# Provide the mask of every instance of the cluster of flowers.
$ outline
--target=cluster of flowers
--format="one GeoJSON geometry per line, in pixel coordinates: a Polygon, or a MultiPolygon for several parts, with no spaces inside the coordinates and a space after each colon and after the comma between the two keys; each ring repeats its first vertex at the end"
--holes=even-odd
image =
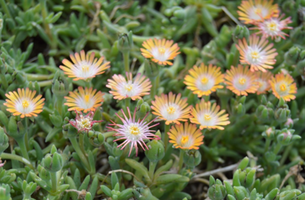
{"type": "MultiPolygon", "coordinates": [[[[249,37],[249,45],[245,38],[239,40],[236,46],[240,53],[240,62],[249,66],[238,65],[237,67],[232,66],[225,74],[221,74],[221,68],[211,65],[207,66],[203,64],[190,69],[184,80],[186,87],[199,97],[206,96],[223,87],[222,82],[233,92],[238,95],[246,95],[250,93],[262,94],[271,89],[277,98],[282,98],[287,101],[295,98],[296,86],[292,77],[287,73],[281,73],[274,76],[266,69],[273,69],[271,65],[275,64],[276,49],[272,48],[273,44],[268,44],[267,37],[274,38],[278,36],[283,38],[287,35],[281,31],[288,28],[287,24],[291,22],[290,18],[280,21],[283,16],[278,18],[279,12],[277,4],[272,6],[272,2],[256,1],[249,1],[243,1],[239,11],[240,19],[246,23],[256,25],[259,32],[263,34],[262,38],[254,34],[249,37]]],[[[187,149],[197,149],[203,142],[203,136],[200,130],[205,128],[224,130],[223,126],[229,125],[228,115],[215,103],[203,100],[193,107],[187,104],[187,99],[182,99],[180,94],[175,94],[171,93],[155,97],[151,107],[154,114],[164,121],[166,125],[174,124],[167,133],[171,142],[176,148],[187,149]],[[199,130],[195,125],[199,123],[199,130]]],[[[144,150],[148,148],[144,140],[155,139],[160,139],[151,128],[159,124],[153,124],[155,119],[149,122],[145,121],[147,115],[142,119],[136,120],[136,109],[133,114],[127,106],[127,115],[121,110],[123,117],[116,113],[123,124],[114,123],[108,125],[109,130],[115,131],[116,140],[126,140],[119,145],[123,150],[130,143],[130,155],[134,146],[138,154],[138,144],[144,150]]],[[[76,120],[69,122],[80,131],[87,131],[91,129],[93,124],[101,121],[93,121],[94,112],[103,102],[103,93],[92,88],[78,87],[78,90],[71,92],[65,97],[68,110],[77,112],[76,120]],[[89,113],[85,117],[82,112],[89,113]]],[[[70,55],[72,62],[66,59],[62,61],[64,65],[60,67],[68,77],[78,80],[90,81],[91,78],[104,73],[106,69],[110,68],[110,62],[104,62],[104,56],[97,59],[93,53],[86,55],[84,51],[70,55]]],[[[126,79],[122,74],[112,76],[108,81],[106,87],[110,88],[114,99],[121,100],[128,98],[135,100],[149,94],[152,86],[150,79],[140,73],[133,77],[131,72],[126,72],[126,79]]],[[[6,105],[9,112],[22,118],[36,116],[43,110],[44,100],[41,95],[35,97],[36,91],[31,91],[27,88],[7,93],[6,105]]],[[[173,65],[170,61],[180,53],[178,45],[171,40],[148,39],[144,41],[141,50],[143,56],[150,59],[160,65],[173,65]]]]}

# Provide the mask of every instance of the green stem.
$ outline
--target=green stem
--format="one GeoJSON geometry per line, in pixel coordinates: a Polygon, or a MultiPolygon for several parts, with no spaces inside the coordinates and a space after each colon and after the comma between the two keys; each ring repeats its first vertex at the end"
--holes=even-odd
{"type": "Polygon", "coordinates": [[[169,137],[168,134],[170,127],[170,125],[166,125],[165,123],[164,132],[164,143],[165,151],[167,149],[169,137]]]}
{"type": "Polygon", "coordinates": [[[273,151],[276,156],[279,152],[282,146],[280,143],[277,143],[273,151]]]}
{"type": "Polygon", "coordinates": [[[269,148],[271,141],[271,140],[272,139],[268,138],[267,137],[265,145],[264,152],[267,152],[269,148]]]}
{"type": "Polygon", "coordinates": [[[80,148],[84,155],[86,154],[84,144],[85,135],[81,133],[79,135],[79,144],[80,148]]]}
{"type": "Polygon", "coordinates": [[[29,145],[28,130],[28,118],[25,118],[25,128],[26,132],[25,130],[25,137],[24,135],[26,149],[29,150],[29,145]]]}
{"type": "Polygon", "coordinates": [[[52,79],[54,76],[54,74],[49,75],[39,74],[25,74],[26,77],[28,81],[34,81],[47,80],[52,79]]]}
{"type": "Polygon", "coordinates": [[[108,137],[114,136],[112,135],[116,132],[112,131],[110,132],[103,133],[104,138],[106,139],[108,137]]]}
{"type": "Polygon", "coordinates": [[[130,72],[129,65],[129,51],[124,51],[123,54],[123,58],[124,62],[125,72],[130,72]]]}
{"type": "Polygon", "coordinates": [[[57,172],[50,172],[51,176],[52,187],[52,191],[54,194],[57,190],[57,172]]]}
{"type": "Polygon", "coordinates": [[[12,17],[8,9],[6,2],[4,0],[0,0],[1,6],[4,12],[7,16],[7,18],[12,18],[12,17]]]}
{"type": "Polygon", "coordinates": [[[178,171],[179,173],[182,168],[183,162],[184,150],[180,149],[179,160],[178,169],[178,171]]]}
{"type": "Polygon", "coordinates": [[[20,148],[22,156],[28,160],[30,160],[29,157],[25,142],[25,135],[22,136],[24,137],[17,139],[16,140],[20,148]]]}
{"type": "Polygon", "coordinates": [[[280,165],[283,165],[287,158],[290,152],[292,147],[293,147],[293,144],[289,144],[291,145],[287,146],[284,152],[280,161],[280,165]]]}
{"type": "Polygon", "coordinates": [[[86,89],[87,88],[91,88],[91,79],[89,80],[84,81],[86,89]]]}
{"type": "Polygon", "coordinates": [[[130,98],[126,98],[125,101],[125,107],[127,110],[127,107],[130,108],[130,98]]]}
{"type": "Polygon", "coordinates": [[[56,97],[55,109],[57,110],[60,116],[62,116],[63,101],[63,97],[56,97]]]}
{"type": "Polygon", "coordinates": [[[43,81],[37,82],[40,87],[42,87],[51,86],[53,81],[54,80],[46,80],[48,81],[43,81]]]}
{"type": "Polygon", "coordinates": [[[157,163],[158,162],[150,162],[149,165],[149,175],[152,181],[154,174],[155,170],[157,163]]]}
{"type": "Polygon", "coordinates": [[[153,72],[153,73],[157,73],[153,80],[152,81],[151,95],[151,99],[154,99],[154,97],[157,93],[158,87],[159,87],[160,77],[160,68],[159,64],[157,67],[158,68],[153,70],[158,70],[153,72]]]}
{"type": "Polygon", "coordinates": [[[25,164],[31,168],[31,169],[35,169],[28,159],[26,159],[20,156],[14,154],[6,153],[2,153],[0,156],[3,159],[7,159],[19,161],[25,164]]]}
{"type": "Polygon", "coordinates": [[[89,171],[90,168],[88,164],[89,163],[87,159],[80,148],[78,143],[76,139],[76,137],[70,137],[69,139],[74,149],[78,155],[81,160],[82,163],[87,171],[89,171]]]}

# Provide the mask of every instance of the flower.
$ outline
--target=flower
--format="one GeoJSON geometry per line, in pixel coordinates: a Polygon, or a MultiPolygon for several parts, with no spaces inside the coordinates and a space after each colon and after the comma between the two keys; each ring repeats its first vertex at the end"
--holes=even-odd
{"type": "Polygon", "coordinates": [[[94,113],[95,112],[91,110],[88,114],[84,116],[82,112],[75,110],[76,116],[75,120],[70,120],[69,123],[79,131],[77,132],[87,132],[91,130],[93,125],[93,124],[97,123],[102,122],[102,120],[96,121],[98,120],[93,120],[94,113]]]}
{"type": "Polygon", "coordinates": [[[279,13],[278,5],[276,4],[272,5],[273,1],[272,0],[268,1],[262,0],[250,0],[246,1],[244,0],[239,7],[239,11],[237,11],[240,20],[244,21],[245,24],[254,24],[257,22],[259,22],[272,17],[278,17],[279,13]]]}
{"type": "Polygon", "coordinates": [[[60,67],[68,77],[74,78],[73,80],[75,81],[81,79],[86,80],[88,79],[104,73],[106,69],[110,68],[110,62],[105,62],[107,63],[102,64],[104,57],[100,57],[97,61],[97,58],[94,59],[95,54],[93,53],[89,54],[88,52],[86,56],[84,49],[79,53],[71,54],[70,57],[73,63],[66,59],[65,59],[61,62],[65,65],[63,66],[61,65],[60,67]]]}
{"type": "Polygon", "coordinates": [[[142,54],[145,58],[151,58],[153,62],[155,62],[159,64],[160,65],[172,65],[172,62],[168,61],[173,59],[181,52],[178,52],[179,50],[177,43],[173,44],[173,40],[157,39],[155,37],[153,41],[153,39],[149,39],[143,42],[142,46],[145,47],[140,49],[142,54]]]}
{"type": "Polygon", "coordinates": [[[225,110],[220,110],[220,106],[216,105],[216,103],[211,104],[211,102],[205,102],[203,98],[200,103],[196,104],[196,108],[192,108],[191,113],[193,117],[189,120],[193,123],[199,124],[200,125],[200,129],[207,128],[218,129],[222,130],[225,128],[221,127],[230,124],[230,122],[228,119],[228,114],[225,114],[225,110]]]}
{"type": "Polygon", "coordinates": [[[119,116],[116,112],[117,117],[122,121],[122,124],[118,124],[112,121],[112,124],[109,125],[114,127],[108,127],[109,131],[113,131],[117,132],[113,135],[119,137],[118,139],[114,140],[114,142],[120,140],[126,140],[117,147],[121,147],[121,150],[125,148],[129,143],[130,145],[129,157],[131,153],[133,148],[134,146],[136,150],[136,156],[138,153],[138,143],[142,148],[143,150],[147,149],[148,150],[149,148],[144,141],[145,140],[155,139],[159,140],[160,139],[157,135],[153,134],[154,130],[149,129],[156,126],[160,123],[158,123],[151,125],[151,124],[155,119],[151,120],[148,122],[144,121],[146,117],[147,117],[149,113],[141,120],[139,118],[137,122],[136,120],[136,108],[133,114],[133,116],[131,115],[129,107],[127,107],[128,115],[127,117],[122,109],[121,111],[124,117],[119,116]]]}
{"type": "Polygon", "coordinates": [[[297,88],[293,78],[289,74],[285,74],[281,73],[280,74],[276,74],[274,78],[273,76],[269,82],[271,86],[273,93],[278,99],[282,98],[286,101],[288,101],[292,100],[296,98],[295,94],[297,93],[297,88]]]}
{"type": "Polygon", "coordinates": [[[152,104],[151,108],[154,109],[152,113],[161,117],[159,118],[165,120],[165,124],[167,125],[171,123],[181,124],[180,123],[180,121],[187,121],[189,117],[190,117],[189,112],[192,106],[188,106],[187,101],[187,99],[181,99],[181,95],[180,92],[177,96],[171,92],[170,91],[169,95],[163,94],[161,94],[161,97],[155,96],[155,101],[150,102],[152,103],[152,104]]]}
{"type": "Polygon", "coordinates": [[[209,95],[217,89],[219,88],[223,88],[223,86],[219,84],[223,82],[223,75],[221,74],[220,67],[212,66],[211,63],[208,67],[202,63],[200,67],[194,66],[191,70],[190,68],[189,73],[191,75],[186,75],[184,83],[186,84],[188,89],[189,89],[194,92],[193,93],[198,95],[198,97],[200,97],[204,95],[208,96],[209,95]]]}
{"type": "Polygon", "coordinates": [[[268,40],[265,38],[260,38],[256,35],[254,34],[250,36],[249,41],[249,46],[246,40],[246,38],[240,39],[236,45],[236,48],[239,50],[240,54],[240,62],[243,64],[247,64],[251,65],[251,71],[255,71],[259,70],[265,72],[266,72],[266,69],[273,69],[272,65],[276,63],[276,61],[275,57],[276,57],[278,53],[277,53],[275,48],[271,49],[273,46],[273,44],[268,44],[268,40]]]}
{"type": "Polygon", "coordinates": [[[171,127],[170,131],[167,133],[169,136],[169,142],[172,143],[175,148],[186,149],[198,149],[201,144],[203,144],[203,140],[204,136],[199,129],[198,130],[195,124],[189,124],[186,122],[185,124],[181,124],[177,125],[171,127]]]}
{"type": "Polygon", "coordinates": [[[3,104],[7,107],[7,111],[11,112],[14,116],[16,116],[20,115],[21,118],[28,117],[36,116],[42,111],[44,103],[45,98],[41,98],[42,96],[43,95],[39,95],[34,98],[36,91],[32,91],[28,89],[30,88],[22,89],[18,88],[17,91],[10,92],[4,95],[7,97],[6,101],[7,102],[3,104]]]}
{"type": "Polygon", "coordinates": [[[263,94],[270,89],[269,79],[270,80],[273,74],[270,72],[269,71],[265,72],[258,71],[256,72],[255,73],[256,77],[256,81],[258,84],[258,88],[256,92],[258,94],[263,94]]]}
{"type": "Polygon", "coordinates": [[[255,93],[257,90],[259,86],[257,81],[256,80],[256,75],[250,71],[248,67],[243,67],[242,65],[238,65],[238,67],[231,66],[231,69],[226,71],[225,78],[225,82],[226,84],[228,89],[229,89],[233,92],[238,95],[243,95],[247,96],[247,93],[255,93]]]}
{"type": "Polygon", "coordinates": [[[132,100],[141,99],[141,96],[144,96],[149,94],[151,86],[151,83],[149,79],[139,73],[135,76],[134,80],[133,81],[132,74],[133,73],[130,73],[126,72],[127,80],[121,75],[116,75],[116,74],[112,76],[112,79],[108,79],[108,84],[105,86],[111,89],[110,93],[114,95],[114,99],[123,100],[121,99],[129,98],[129,96],[132,100]]]}
{"type": "Polygon", "coordinates": [[[273,39],[277,37],[280,37],[284,39],[286,38],[284,37],[289,35],[285,33],[281,30],[288,29],[292,29],[292,27],[289,27],[288,24],[291,23],[292,23],[291,18],[292,17],[289,17],[283,20],[281,20],[284,16],[283,14],[281,17],[277,18],[271,18],[257,24],[257,27],[251,29],[256,29],[260,31],[256,34],[262,34],[264,38],[265,37],[270,37],[273,39]]]}
{"type": "Polygon", "coordinates": [[[75,91],[73,92],[69,92],[69,96],[67,96],[64,98],[68,101],[67,102],[63,104],[66,105],[71,108],[68,109],[68,111],[74,110],[81,111],[82,111],[86,113],[90,111],[93,111],[101,105],[103,101],[103,95],[101,91],[100,91],[96,93],[96,89],[93,90],[92,88],[85,88],[85,91],[83,87],[78,87],[79,92],[75,91]]]}

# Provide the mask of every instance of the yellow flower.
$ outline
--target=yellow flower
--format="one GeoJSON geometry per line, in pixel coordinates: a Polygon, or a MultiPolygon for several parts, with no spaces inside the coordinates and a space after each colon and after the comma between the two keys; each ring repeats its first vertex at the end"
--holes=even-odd
{"type": "Polygon", "coordinates": [[[179,50],[177,43],[173,44],[173,40],[158,39],[154,38],[154,40],[150,39],[147,40],[143,42],[142,46],[145,47],[140,49],[142,54],[145,58],[151,58],[153,62],[155,62],[159,64],[160,65],[172,65],[172,62],[168,61],[173,59],[181,52],[178,52],[179,50]]]}
{"type": "Polygon", "coordinates": [[[123,99],[127,98],[131,98],[132,100],[141,99],[141,96],[144,96],[149,94],[151,87],[151,83],[149,79],[139,73],[136,76],[133,81],[132,73],[126,73],[127,79],[127,81],[124,76],[120,75],[113,75],[112,79],[108,79],[108,84],[105,86],[111,89],[110,93],[114,95],[114,99],[122,100],[123,99]]]}
{"type": "Polygon", "coordinates": [[[36,116],[42,111],[44,103],[44,98],[40,98],[43,96],[39,95],[34,98],[36,91],[32,91],[28,89],[30,88],[22,89],[18,88],[17,91],[10,92],[4,95],[7,97],[6,101],[7,102],[3,104],[7,107],[7,111],[11,112],[14,116],[19,116],[19,114],[21,118],[28,117],[36,116]]]}
{"type": "Polygon", "coordinates": [[[257,24],[257,27],[251,29],[255,29],[259,30],[259,32],[255,34],[262,34],[264,38],[270,37],[273,39],[277,38],[275,37],[280,37],[283,39],[285,39],[285,36],[289,36],[281,30],[288,29],[292,29],[292,27],[289,27],[288,24],[291,23],[292,23],[291,18],[292,17],[289,17],[283,20],[281,20],[284,16],[283,14],[281,17],[277,18],[271,18],[257,24]]]}
{"type": "Polygon", "coordinates": [[[286,101],[288,101],[292,100],[296,98],[295,94],[297,93],[297,88],[293,78],[288,74],[287,74],[279,73],[281,74],[276,74],[274,78],[273,76],[269,82],[271,86],[273,93],[278,99],[282,98],[286,101]]]}
{"type": "Polygon", "coordinates": [[[185,124],[181,124],[173,126],[172,126],[170,130],[167,134],[169,135],[169,142],[172,143],[175,148],[186,149],[198,149],[201,144],[203,144],[203,139],[204,137],[200,130],[195,127],[197,126],[193,124],[189,124],[186,122],[185,124]]]}
{"type": "Polygon", "coordinates": [[[67,102],[63,104],[66,105],[69,107],[68,111],[69,111],[73,110],[82,111],[86,113],[90,111],[95,111],[102,103],[104,99],[103,100],[103,95],[101,91],[100,91],[96,93],[96,89],[93,90],[92,88],[85,88],[85,91],[83,87],[78,87],[79,92],[75,91],[73,92],[69,92],[69,96],[67,96],[64,98],[68,101],[67,102]]]}
{"type": "Polygon", "coordinates": [[[227,88],[231,90],[233,92],[238,95],[243,95],[247,96],[248,93],[255,93],[257,90],[259,86],[257,82],[256,81],[256,75],[252,72],[250,71],[248,67],[243,67],[242,65],[238,65],[237,69],[233,66],[231,66],[231,69],[226,71],[225,78],[225,82],[227,86],[227,88]]]}
{"type": "Polygon", "coordinates": [[[154,109],[152,113],[158,116],[160,116],[159,118],[163,120],[165,120],[165,124],[167,125],[171,123],[181,124],[180,123],[180,121],[187,121],[190,116],[189,113],[191,106],[188,106],[187,101],[187,99],[181,99],[181,94],[176,95],[171,92],[170,92],[168,96],[164,94],[161,94],[161,97],[155,96],[155,101],[150,102],[152,103],[152,104],[151,108],[154,109]]]}
{"type": "Polygon", "coordinates": [[[272,65],[276,63],[276,59],[275,58],[278,54],[275,48],[272,49],[273,45],[273,43],[268,44],[268,40],[265,38],[260,38],[256,35],[254,34],[250,36],[249,41],[249,45],[247,42],[245,38],[239,40],[237,45],[236,43],[236,47],[239,51],[240,55],[240,60],[241,64],[249,64],[251,67],[251,71],[255,71],[259,70],[264,72],[268,71],[265,69],[273,69],[272,65]]]}
{"type": "Polygon", "coordinates": [[[184,83],[186,84],[188,89],[190,89],[193,93],[198,95],[198,97],[200,97],[204,95],[207,96],[214,92],[219,88],[223,88],[223,86],[219,84],[223,82],[223,75],[221,74],[220,67],[212,66],[211,64],[208,66],[201,64],[200,67],[195,66],[191,69],[189,71],[189,75],[186,76],[185,79],[184,83]]]}
{"type": "Polygon", "coordinates": [[[256,81],[258,84],[258,88],[256,92],[258,94],[263,94],[270,89],[269,79],[270,80],[273,74],[272,73],[268,71],[266,72],[256,71],[255,73],[256,77],[256,81]]]}
{"type": "Polygon", "coordinates": [[[216,103],[211,104],[211,102],[206,102],[202,99],[200,103],[196,104],[196,108],[192,108],[191,113],[193,117],[189,120],[193,123],[199,124],[201,129],[207,128],[212,129],[218,129],[222,130],[225,128],[221,127],[230,124],[230,122],[228,119],[228,114],[225,114],[225,110],[220,110],[220,106],[216,105],[216,103]]]}
{"type": "Polygon", "coordinates": [[[110,62],[105,62],[107,63],[102,64],[104,57],[100,57],[99,59],[95,58],[94,60],[95,54],[93,53],[89,54],[89,52],[86,56],[84,49],[79,53],[71,54],[70,57],[73,63],[72,64],[69,60],[65,59],[62,61],[64,65],[64,66],[61,65],[60,67],[68,77],[74,78],[73,80],[75,81],[81,79],[86,80],[88,79],[104,73],[106,69],[110,68],[110,62]]]}
{"type": "Polygon", "coordinates": [[[239,14],[239,19],[245,23],[246,24],[254,24],[256,23],[272,17],[277,17],[279,16],[279,12],[278,5],[276,4],[272,5],[273,1],[271,0],[265,1],[267,0],[247,0],[249,1],[244,0],[239,7],[239,11],[236,12],[239,14]]]}

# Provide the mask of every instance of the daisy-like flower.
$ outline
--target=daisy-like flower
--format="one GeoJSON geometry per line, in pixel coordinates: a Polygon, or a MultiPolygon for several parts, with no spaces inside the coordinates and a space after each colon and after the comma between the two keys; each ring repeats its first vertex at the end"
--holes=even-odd
{"type": "Polygon", "coordinates": [[[96,93],[96,89],[88,88],[78,87],[78,91],[80,92],[75,91],[73,92],[69,92],[69,96],[67,96],[64,98],[68,101],[67,102],[63,104],[66,105],[71,108],[68,109],[68,111],[74,110],[81,111],[82,111],[86,113],[90,111],[95,111],[102,103],[104,99],[103,100],[103,95],[101,91],[97,92],[96,93]]]}
{"type": "Polygon", "coordinates": [[[273,47],[273,43],[268,44],[268,40],[265,38],[261,38],[254,34],[252,34],[249,39],[249,44],[247,43],[246,38],[240,39],[236,45],[236,48],[239,50],[240,54],[240,62],[243,64],[249,64],[251,67],[251,71],[255,71],[259,70],[265,72],[267,68],[268,69],[273,69],[272,65],[276,63],[276,61],[275,57],[276,57],[278,53],[277,53],[275,48],[271,48],[273,47]]]}
{"type": "Polygon", "coordinates": [[[293,78],[289,74],[285,74],[281,73],[280,74],[276,74],[274,78],[273,76],[269,82],[271,86],[273,93],[278,99],[282,98],[286,101],[288,101],[292,100],[296,98],[295,94],[297,93],[297,88],[293,78]]]}
{"type": "Polygon", "coordinates": [[[121,100],[127,98],[131,98],[132,100],[141,99],[141,96],[144,96],[149,94],[151,87],[151,83],[149,79],[139,73],[136,75],[134,79],[133,80],[132,73],[130,73],[126,72],[127,80],[126,80],[124,76],[120,75],[116,75],[116,74],[112,76],[112,79],[108,79],[108,84],[105,86],[111,89],[110,93],[114,96],[114,100],[115,99],[121,100]]]}
{"type": "Polygon", "coordinates": [[[144,151],[149,149],[144,140],[148,140],[155,139],[159,140],[160,139],[157,135],[153,134],[154,130],[149,130],[153,127],[157,126],[160,123],[158,123],[151,125],[151,124],[155,119],[151,120],[148,122],[144,121],[148,114],[142,119],[138,119],[136,122],[136,108],[132,116],[128,107],[127,106],[128,116],[126,116],[123,110],[121,110],[123,117],[119,116],[116,112],[116,114],[120,119],[122,122],[122,124],[118,124],[114,122],[108,128],[110,131],[114,131],[117,132],[113,135],[120,138],[117,139],[113,142],[120,140],[126,140],[117,147],[121,147],[121,150],[125,148],[129,143],[130,145],[129,157],[131,153],[133,148],[133,146],[136,150],[136,156],[138,153],[138,145],[140,145],[144,151]]]}
{"type": "Polygon", "coordinates": [[[66,59],[65,59],[61,62],[65,65],[63,66],[61,65],[60,67],[68,77],[74,78],[73,80],[75,81],[81,79],[87,80],[88,79],[104,73],[106,69],[110,68],[110,62],[107,62],[103,64],[104,57],[100,57],[99,59],[95,58],[94,59],[95,55],[94,53],[89,54],[89,52],[86,56],[84,49],[79,53],[71,54],[70,57],[73,63],[66,59]]]}
{"type": "Polygon", "coordinates": [[[187,99],[181,99],[181,95],[180,92],[177,96],[171,92],[170,91],[169,95],[163,94],[161,94],[161,97],[155,96],[155,101],[150,102],[152,103],[152,104],[151,108],[154,109],[152,113],[158,116],[160,116],[159,118],[163,120],[165,120],[165,124],[168,125],[172,123],[180,124],[180,121],[186,121],[190,118],[189,112],[192,106],[188,106],[187,101],[187,99]]]}
{"type": "Polygon", "coordinates": [[[193,124],[189,124],[186,122],[185,124],[181,124],[177,125],[171,127],[170,131],[167,133],[169,136],[169,142],[172,143],[175,148],[186,149],[199,149],[199,145],[203,144],[203,139],[204,137],[200,130],[193,124]]]}
{"type": "Polygon", "coordinates": [[[256,29],[260,31],[256,34],[262,34],[264,38],[265,37],[270,37],[273,39],[277,38],[275,37],[280,37],[284,39],[286,38],[284,37],[289,35],[285,33],[281,30],[288,29],[292,29],[292,27],[289,27],[288,24],[291,23],[292,23],[291,18],[292,17],[289,17],[283,20],[281,20],[284,16],[283,14],[281,17],[277,18],[271,18],[257,24],[257,27],[251,29],[256,29]]]}
{"type": "Polygon", "coordinates": [[[227,86],[227,88],[233,92],[238,95],[243,95],[247,96],[248,93],[254,93],[256,92],[258,87],[258,83],[256,81],[256,75],[250,71],[248,67],[243,67],[242,65],[238,65],[238,67],[231,66],[231,69],[226,71],[225,78],[225,82],[227,86]]]}
{"type": "Polygon", "coordinates": [[[145,48],[141,48],[141,52],[144,57],[147,58],[151,58],[152,60],[160,65],[172,65],[172,62],[168,61],[173,59],[180,53],[179,50],[177,43],[173,44],[173,40],[157,39],[155,37],[153,41],[153,39],[149,39],[143,42],[142,46],[145,48]]]}
{"type": "Polygon", "coordinates": [[[273,1],[271,0],[267,1],[263,0],[244,0],[239,7],[239,11],[237,11],[240,20],[244,21],[245,24],[253,24],[257,22],[259,22],[272,17],[277,17],[279,16],[279,12],[278,5],[276,4],[272,5],[273,1]]]}
{"type": "Polygon", "coordinates": [[[188,89],[190,89],[193,93],[198,95],[198,97],[200,97],[204,95],[208,96],[209,95],[217,89],[219,88],[223,88],[223,86],[219,84],[223,82],[223,76],[221,73],[220,67],[212,66],[211,63],[208,67],[202,63],[199,67],[195,66],[191,69],[189,71],[189,75],[186,76],[185,79],[184,83],[186,84],[188,89]]]}
{"type": "Polygon", "coordinates": [[[69,123],[79,131],[77,132],[87,132],[91,130],[93,125],[96,123],[102,122],[102,120],[93,120],[94,112],[95,111],[91,111],[86,115],[84,116],[82,112],[75,110],[76,116],[75,120],[70,120],[69,123]]]}
{"type": "Polygon", "coordinates": [[[44,98],[40,98],[43,96],[39,95],[34,98],[36,91],[32,91],[28,89],[30,88],[22,89],[18,88],[17,91],[10,92],[4,95],[7,97],[7,98],[5,103],[3,104],[7,107],[7,111],[11,112],[14,116],[20,116],[21,118],[28,117],[37,116],[41,111],[42,113],[44,102],[44,98]]]}
{"type": "Polygon", "coordinates": [[[256,77],[256,81],[258,84],[258,88],[256,92],[258,94],[263,94],[270,89],[269,79],[270,80],[272,76],[272,73],[268,71],[266,72],[256,71],[258,72],[255,72],[256,77]]]}
{"type": "Polygon", "coordinates": [[[192,108],[191,113],[193,117],[189,120],[193,123],[199,124],[201,129],[207,128],[212,129],[218,129],[222,130],[225,128],[221,127],[230,124],[230,122],[228,118],[228,114],[225,114],[225,110],[220,110],[220,106],[216,105],[216,103],[211,104],[211,102],[205,102],[203,98],[200,103],[196,104],[196,108],[192,108]]]}

